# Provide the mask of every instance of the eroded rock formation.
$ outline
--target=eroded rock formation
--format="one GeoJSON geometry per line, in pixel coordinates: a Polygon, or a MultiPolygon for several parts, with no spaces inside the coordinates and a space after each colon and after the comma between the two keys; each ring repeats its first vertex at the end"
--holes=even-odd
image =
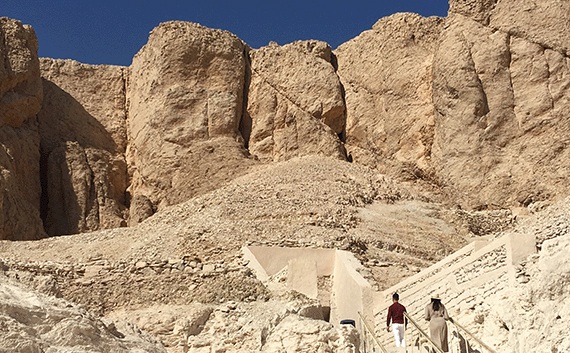
{"type": "Polygon", "coordinates": [[[45,235],[40,217],[40,197],[41,193],[39,144],[40,140],[36,115],[39,112],[42,100],[42,87],[39,75],[39,63],[37,53],[38,43],[32,28],[18,21],[0,17],[0,215],[0,239],[37,239],[45,235]]]}
{"type": "Polygon", "coordinates": [[[563,176],[569,172],[566,161],[570,155],[567,144],[570,134],[568,119],[570,115],[569,94],[570,64],[568,56],[568,3],[551,2],[532,5],[502,1],[452,1],[447,19],[421,17],[413,14],[398,14],[379,20],[372,29],[336,49],[341,80],[345,88],[347,109],[346,142],[348,153],[356,162],[374,166],[385,172],[398,174],[402,171],[448,189],[453,201],[467,208],[482,208],[512,205],[526,206],[534,202],[561,197],[569,191],[563,176]],[[541,19],[546,14],[552,16],[543,27],[531,20],[531,12],[541,19]]]}
{"type": "Polygon", "coordinates": [[[372,28],[333,51],[325,42],[302,41],[280,46],[274,43],[254,50],[230,33],[183,22],[166,22],[155,29],[129,68],[80,64],[75,62],[49,59],[41,60],[41,83],[34,31],[14,20],[2,19],[4,67],[1,86],[3,134],[27,137],[27,142],[10,142],[11,137],[2,138],[5,149],[3,183],[6,197],[4,238],[10,238],[11,229],[27,228],[21,238],[42,236],[41,218],[49,235],[64,234],[136,224],[160,209],[215,189],[259,164],[316,154],[351,160],[406,179],[420,178],[446,191],[447,200],[472,209],[527,205],[543,200],[556,199],[570,192],[567,181],[569,150],[570,76],[568,3],[551,1],[533,5],[490,0],[452,1],[448,18],[425,18],[408,12],[380,19],[372,28]],[[31,223],[14,221],[23,209],[31,223]],[[30,180],[30,187],[23,188],[21,179],[30,180]],[[13,161],[14,150],[21,157],[13,161]],[[21,191],[26,197],[13,197],[21,191]],[[33,120],[39,112],[39,124],[33,120]]]}
{"type": "Polygon", "coordinates": [[[278,161],[287,160],[293,157],[311,154],[319,154],[344,159],[345,155],[339,136],[343,131],[345,123],[344,113],[345,109],[341,84],[332,64],[332,53],[329,45],[319,41],[301,41],[282,46],[273,43],[266,47],[251,51],[251,83],[249,87],[247,115],[245,119],[251,119],[251,131],[249,135],[249,151],[264,161],[278,161]]]}
{"type": "MultiPolygon", "coordinates": [[[[364,277],[379,288],[392,284],[482,235],[498,233],[518,222],[517,215],[538,211],[551,201],[569,194],[570,150],[570,3],[562,1],[451,0],[448,18],[425,18],[412,14],[398,14],[379,20],[371,29],[333,51],[325,42],[309,41],[251,49],[233,34],[183,22],[167,22],[156,28],[129,68],[81,64],[70,60],[37,59],[37,41],[31,27],[2,17],[0,23],[0,239],[34,239],[48,235],[88,233],[29,242],[0,242],[2,279],[0,324],[11,334],[0,337],[2,349],[35,351],[86,344],[110,351],[130,350],[163,351],[161,345],[132,326],[114,326],[60,300],[26,292],[20,284],[51,295],[62,295],[97,312],[135,320],[162,338],[170,350],[266,350],[321,349],[336,352],[356,349],[355,332],[343,332],[324,322],[302,317],[292,301],[268,301],[271,294],[239,260],[239,247],[251,241],[282,246],[335,247],[353,251],[370,269],[364,277]],[[429,182],[403,184],[378,172],[429,182]],[[469,210],[510,206],[529,206],[522,210],[476,211],[469,210]],[[211,303],[194,308],[186,306],[189,302],[211,303]],[[90,232],[129,224],[130,228],[90,232]],[[451,202],[468,209],[446,207],[451,202]]],[[[568,322],[568,199],[544,213],[549,219],[531,218],[525,231],[538,236],[540,255],[531,257],[516,271],[514,292],[498,291],[492,302],[464,303],[475,320],[497,334],[487,336],[494,345],[519,350],[563,351],[569,347],[564,330],[568,322]]]]}
{"type": "Polygon", "coordinates": [[[416,163],[423,168],[429,168],[435,126],[432,96],[432,63],[444,22],[440,17],[424,18],[415,14],[405,13],[391,16],[380,20],[374,25],[372,30],[366,31],[338,48],[334,53],[338,58],[339,76],[346,92],[347,117],[346,122],[346,143],[348,152],[356,162],[379,167],[384,170],[394,161],[416,163]]]}
{"type": "Polygon", "coordinates": [[[433,94],[436,113],[436,130],[433,147],[434,165],[440,176],[448,179],[448,184],[469,196],[460,202],[473,208],[482,205],[527,205],[534,202],[566,195],[568,191],[567,184],[560,179],[560,175],[568,173],[568,164],[564,162],[570,155],[566,142],[570,136],[568,126],[569,106],[570,64],[563,42],[552,49],[547,49],[559,40],[553,38],[566,31],[567,22],[557,23],[568,14],[569,8],[551,21],[563,27],[549,36],[543,31],[541,35],[535,34],[535,25],[525,24],[525,15],[516,11],[521,20],[511,21],[527,30],[514,30],[503,24],[505,16],[516,16],[505,9],[502,1],[496,7],[485,8],[485,16],[470,14],[473,19],[453,12],[457,5],[453,2],[433,65],[433,94]],[[490,18],[489,26],[482,25],[481,17],[490,18]]]}
{"type": "Polygon", "coordinates": [[[71,60],[56,60],[44,58],[40,60],[45,100],[39,115],[44,192],[42,209],[46,231],[50,235],[73,234],[101,229],[114,228],[126,225],[125,215],[126,209],[126,190],[128,181],[127,166],[124,155],[127,145],[126,124],[124,68],[116,66],[98,66],[82,64],[71,60]]]}
{"type": "Polygon", "coordinates": [[[130,192],[133,197],[144,195],[160,208],[186,200],[198,193],[214,189],[253,164],[253,160],[249,159],[239,129],[243,108],[246,63],[244,54],[245,44],[234,35],[224,31],[209,29],[196,24],[180,22],[167,22],[152,31],[148,42],[133,59],[127,93],[129,115],[128,122],[129,143],[127,155],[132,175],[130,192]]]}
{"type": "Polygon", "coordinates": [[[39,76],[39,69],[37,52],[38,48],[37,38],[32,27],[28,25],[24,25],[19,21],[1,17],[0,22],[0,51],[2,60],[0,62],[0,124],[15,127],[21,126],[27,119],[36,115],[42,102],[42,91],[39,76]]]}

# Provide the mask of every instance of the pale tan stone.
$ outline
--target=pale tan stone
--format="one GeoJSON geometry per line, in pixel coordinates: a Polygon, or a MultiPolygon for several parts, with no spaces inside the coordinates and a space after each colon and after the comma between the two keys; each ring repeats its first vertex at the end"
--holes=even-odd
{"type": "Polygon", "coordinates": [[[42,100],[42,90],[37,53],[37,39],[32,28],[17,21],[2,17],[0,21],[0,214],[0,239],[20,240],[25,239],[37,239],[45,235],[40,217],[40,198],[41,192],[38,124],[35,117],[39,110],[42,100]]]}
{"type": "Polygon", "coordinates": [[[151,32],[148,43],[137,53],[130,68],[130,76],[127,88],[129,144],[127,154],[132,177],[129,189],[132,196],[145,195],[159,208],[187,200],[198,193],[211,190],[240,173],[254,162],[248,158],[239,128],[242,112],[245,77],[245,45],[239,38],[227,32],[205,28],[197,24],[182,22],[168,22],[162,24],[151,32]]]}
{"type": "Polygon", "coordinates": [[[0,336],[0,349],[7,351],[41,352],[47,346],[51,352],[63,352],[72,350],[79,353],[93,352],[93,347],[101,347],[110,352],[124,353],[131,352],[166,353],[164,346],[158,339],[130,324],[118,321],[104,320],[88,313],[83,309],[67,301],[38,293],[3,280],[0,286],[0,302],[5,311],[0,317],[4,331],[11,333],[0,336]]]}
{"type": "Polygon", "coordinates": [[[341,85],[331,62],[331,50],[327,43],[317,41],[301,41],[281,46],[274,43],[266,47],[251,51],[251,82],[249,86],[247,114],[246,118],[251,119],[251,131],[249,135],[249,149],[252,154],[263,160],[270,161],[280,161],[311,154],[319,154],[344,159],[344,151],[338,136],[344,130],[344,104],[341,85]]]}
{"type": "Polygon", "coordinates": [[[443,25],[443,19],[434,17],[426,18],[410,13],[402,13],[381,19],[369,30],[362,33],[357,37],[341,45],[334,51],[338,59],[338,71],[346,93],[347,114],[346,131],[347,150],[354,161],[382,168],[392,164],[396,161],[417,164],[424,168],[428,169],[434,132],[434,111],[432,99],[432,65],[433,57],[443,25]]]}
{"type": "Polygon", "coordinates": [[[40,174],[40,162],[39,145],[40,141],[37,119],[29,119],[19,127],[4,126],[0,127],[0,239],[21,240],[38,239],[45,236],[40,215],[40,197],[41,193],[40,174]]]}
{"type": "Polygon", "coordinates": [[[458,194],[461,203],[468,207],[493,204],[504,205],[529,204],[551,195],[566,195],[566,186],[558,181],[557,175],[568,169],[563,161],[569,154],[562,142],[570,132],[562,121],[568,113],[567,98],[565,91],[567,66],[565,56],[549,49],[548,53],[539,44],[484,26],[480,23],[458,14],[451,14],[434,61],[434,100],[436,112],[436,125],[433,152],[434,166],[446,183],[465,195],[458,194]],[[547,60],[552,60],[552,71],[549,67],[547,60]],[[555,95],[549,90],[552,85],[555,95]],[[539,154],[548,158],[538,158],[539,154]]]}
{"type": "Polygon", "coordinates": [[[9,125],[13,127],[18,127],[26,120],[36,115],[40,108],[42,100],[42,90],[40,78],[37,52],[38,46],[36,35],[31,26],[23,24],[19,21],[3,17],[0,20],[0,125],[9,125]]]}

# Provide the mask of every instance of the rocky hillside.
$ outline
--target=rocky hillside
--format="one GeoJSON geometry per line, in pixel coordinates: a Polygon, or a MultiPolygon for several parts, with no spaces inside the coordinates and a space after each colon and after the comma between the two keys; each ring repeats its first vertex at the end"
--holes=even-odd
{"type": "MultiPolygon", "coordinates": [[[[333,50],[327,43],[311,40],[254,49],[231,33],[184,22],[165,22],[155,28],[128,68],[38,57],[35,30],[13,19],[0,17],[0,250],[3,292],[44,304],[33,315],[47,319],[65,303],[51,298],[57,295],[96,314],[117,320],[117,334],[110,324],[73,309],[61,316],[85,317],[85,324],[73,321],[68,326],[94,340],[108,341],[107,352],[131,348],[115,339],[128,335],[145,352],[161,345],[131,327],[119,328],[124,318],[158,335],[170,353],[192,349],[196,352],[305,349],[321,341],[324,352],[355,350],[354,332],[325,325],[309,308],[320,305],[290,293],[273,293],[253,276],[240,258],[240,248],[248,243],[298,247],[307,246],[349,249],[368,267],[363,274],[376,289],[383,289],[428,266],[480,236],[500,233],[569,195],[570,149],[570,3],[562,1],[451,0],[447,18],[425,18],[408,12],[380,19],[371,29],[333,50]],[[246,323],[263,316],[248,332],[246,323]],[[284,337],[297,337],[286,345],[284,337]]],[[[565,265],[558,254],[565,252],[563,237],[538,243],[547,251],[527,263],[533,295],[546,309],[516,314],[526,319],[514,330],[509,345],[521,351],[548,343],[565,348],[557,332],[533,328],[532,322],[543,320],[564,301],[565,265]],[[541,271],[561,270],[555,285],[539,281],[541,271]],[[520,343],[523,330],[532,331],[533,343],[520,343]],[[545,298],[540,288],[553,288],[545,298]]],[[[1,310],[7,328],[27,331],[28,351],[63,351],[76,339],[45,331],[56,321],[21,321],[34,307],[25,301],[20,308],[7,294],[1,310]]],[[[1,341],[1,349],[15,351],[20,335],[1,341]]],[[[547,233],[556,221],[538,222],[536,233],[547,233]]]]}
{"type": "Polygon", "coordinates": [[[522,207],[545,200],[557,200],[568,194],[567,188],[570,93],[568,4],[549,0],[539,5],[501,1],[451,1],[448,18],[424,18],[407,12],[380,19],[372,28],[334,50],[324,42],[306,41],[253,49],[231,33],[182,22],[166,22],[156,28],[129,67],[87,65],[68,60],[38,59],[36,36],[30,27],[4,17],[1,23],[3,63],[0,87],[3,143],[2,169],[3,217],[1,239],[31,239],[134,225],[155,212],[216,189],[256,166],[308,155],[321,155],[368,166],[399,180],[422,179],[444,190],[446,201],[470,210],[522,207]]]}

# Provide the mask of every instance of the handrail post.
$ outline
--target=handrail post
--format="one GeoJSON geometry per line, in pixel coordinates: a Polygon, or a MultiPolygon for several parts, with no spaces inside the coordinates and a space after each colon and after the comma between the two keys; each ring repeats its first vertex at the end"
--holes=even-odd
{"type": "MultiPolygon", "coordinates": [[[[372,338],[374,342],[380,349],[383,353],[388,353],[386,349],[384,347],[378,340],[375,334],[370,327],[363,316],[361,312],[357,312],[360,318],[360,320],[363,324],[364,330],[368,332],[372,338]]],[[[364,337],[366,337],[366,333],[364,331],[364,337]]]]}

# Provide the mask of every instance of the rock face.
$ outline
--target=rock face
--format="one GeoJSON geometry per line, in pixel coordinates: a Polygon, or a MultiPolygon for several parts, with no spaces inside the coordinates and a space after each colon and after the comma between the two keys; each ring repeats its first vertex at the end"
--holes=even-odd
{"type": "Polygon", "coordinates": [[[60,353],[72,351],[80,353],[85,352],[166,352],[164,346],[155,338],[145,332],[141,332],[136,326],[119,322],[115,323],[109,320],[105,322],[64,300],[35,293],[20,287],[7,283],[3,280],[0,284],[0,304],[2,311],[0,318],[4,333],[0,338],[0,350],[8,352],[41,352],[60,353]]]}
{"type": "Polygon", "coordinates": [[[531,3],[521,0],[510,1],[502,0],[473,0],[465,1],[451,0],[449,12],[465,16],[492,28],[498,29],[512,36],[522,38],[534,43],[540,43],[543,47],[548,48],[570,55],[570,4],[564,1],[546,1],[531,3]]]}
{"type": "Polygon", "coordinates": [[[424,18],[416,14],[404,13],[381,19],[369,30],[341,46],[334,52],[338,59],[339,75],[346,92],[347,117],[346,124],[346,139],[347,151],[356,162],[379,167],[384,170],[395,161],[417,164],[425,169],[429,168],[434,131],[434,114],[432,96],[432,65],[434,54],[444,22],[440,17],[424,18]]]}
{"type": "Polygon", "coordinates": [[[570,114],[570,62],[568,56],[569,4],[553,1],[532,5],[502,1],[481,1],[450,1],[450,15],[445,19],[424,18],[411,14],[398,14],[379,20],[373,29],[340,46],[334,53],[338,58],[339,74],[346,91],[347,112],[346,135],[347,151],[354,161],[374,166],[389,173],[413,170],[414,178],[423,178],[449,189],[457,203],[469,208],[484,208],[490,205],[522,205],[566,195],[569,190],[563,176],[569,172],[567,161],[570,153],[566,145],[570,135],[567,119],[570,114]],[[543,27],[534,19],[550,16],[543,27]]]}
{"type": "Polygon", "coordinates": [[[243,108],[245,76],[245,45],[239,38],[227,32],[209,29],[196,24],[181,22],[169,22],[162,24],[151,32],[148,42],[133,59],[127,93],[129,117],[128,122],[129,144],[127,156],[132,173],[130,192],[133,197],[144,195],[159,207],[184,201],[199,192],[213,189],[251,165],[239,129],[243,108]]]}
{"type": "Polygon", "coordinates": [[[344,113],[345,109],[340,82],[331,63],[332,53],[329,44],[317,41],[299,41],[281,47],[274,43],[266,47],[251,51],[251,83],[249,87],[247,114],[246,119],[251,119],[251,132],[249,136],[249,149],[252,154],[266,161],[283,161],[293,157],[311,154],[320,154],[345,159],[344,149],[338,136],[342,133],[345,125],[344,113]]]}
{"type": "Polygon", "coordinates": [[[0,56],[2,60],[0,64],[0,124],[15,127],[21,126],[27,119],[36,115],[42,102],[42,89],[39,77],[39,70],[37,53],[38,45],[35,33],[31,26],[25,25],[18,21],[2,17],[0,21],[0,56]]]}
{"type": "Polygon", "coordinates": [[[42,100],[42,87],[39,75],[39,66],[37,54],[37,40],[33,29],[14,20],[0,17],[0,184],[0,239],[20,240],[25,239],[37,239],[45,235],[40,217],[40,196],[41,192],[40,175],[40,164],[38,123],[35,117],[39,110],[42,100]]]}
{"type": "Polygon", "coordinates": [[[408,12],[380,19],[372,28],[332,52],[327,43],[311,40],[279,46],[274,43],[254,51],[233,34],[183,22],[164,22],[152,32],[147,43],[134,58],[130,68],[86,65],[66,60],[37,59],[37,41],[31,27],[3,17],[0,21],[2,63],[0,67],[0,136],[3,148],[0,154],[2,205],[0,239],[28,239],[51,235],[69,234],[137,224],[157,211],[215,189],[245,173],[254,165],[316,154],[355,161],[404,178],[423,179],[447,192],[449,200],[467,208],[482,209],[495,206],[526,206],[537,201],[555,199],[570,192],[567,182],[570,132],[567,118],[570,114],[570,4],[553,0],[535,4],[494,0],[451,1],[448,18],[425,18],[408,12]]]}
{"type": "Polygon", "coordinates": [[[70,60],[41,59],[41,63],[45,100],[39,115],[43,174],[43,210],[46,230],[49,235],[71,234],[109,228],[125,226],[126,192],[128,178],[126,162],[124,156],[127,144],[126,125],[124,68],[115,66],[96,66],[83,64],[70,60]]]}
{"type": "MultiPolygon", "coordinates": [[[[0,308],[0,351],[45,351],[165,352],[165,347],[133,326],[99,319],[59,299],[31,293],[21,288],[27,284],[42,292],[80,302],[96,312],[135,321],[162,339],[170,352],[296,351],[357,352],[357,333],[349,328],[337,329],[310,313],[316,309],[322,319],[323,309],[308,301],[295,302],[296,293],[276,294],[254,278],[237,255],[242,244],[340,248],[354,252],[369,268],[361,274],[380,290],[456,250],[476,236],[497,234],[519,221],[511,210],[486,210],[498,206],[529,206],[526,212],[537,212],[549,201],[569,194],[570,150],[570,2],[547,0],[535,5],[521,0],[451,0],[448,18],[423,18],[414,14],[397,14],[380,20],[369,30],[333,51],[326,43],[311,40],[253,50],[231,33],[182,22],[167,22],[156,28],[129,68],[87,65],[68,60],[37,59],[37,41],[31,27],[0,17],[0,239],[34,239],[49,235],[88,233],[29,242],[0,242],[0,308]],[[404,184],[377,171],[426,182],[404,184]],[[447,207],[449,201],[478,211],[447,207]]],[[[522,263],[510,285],[460,303],[495,345],[516,351],[561,352],[570,348],[564,329],[569,325],[568,200],[545,212],[553,218],[525,230],[538,237],[539,254],[522,263]]],[[[491,266],[508,260],[502,249],[483,261],[491,266]]]]}
{"type": "MultiPolygon", "coordinates": [[[[458,5],[452,4],[446,27],[434,60],[433,71],[434,102],[436,113],[436,125],[433,150],[434,165],[440,175],[449,178],[448,182],[453,188],[469,195],[470,200],[461,203],[473,207],[490,204],[507,205],[523,205],[569,193],[567,186],[559,177],[569,171],[566,161],[570,154],[565,142],[570,136],[567,118],[570,114],[569,96],[570,74],[569,60],[563,42],[551,49],[559,41],[536,33],[535,25],[525,24],[525,18],[515,22],[518,30],[510,29],[501,24],[509,13],[502,1],[493,9],[483,7],[488,15],[472,15],[473,19],[452,12],[458,5]],[[490,17],[490,24],[485,27],[482,17],[490,17]]],[[[553,18],[553,23],[563,22],[562,27],[556,34],[565,33],[568,20],[562,21],[570,9],[566,9],[553,18]]]]}

